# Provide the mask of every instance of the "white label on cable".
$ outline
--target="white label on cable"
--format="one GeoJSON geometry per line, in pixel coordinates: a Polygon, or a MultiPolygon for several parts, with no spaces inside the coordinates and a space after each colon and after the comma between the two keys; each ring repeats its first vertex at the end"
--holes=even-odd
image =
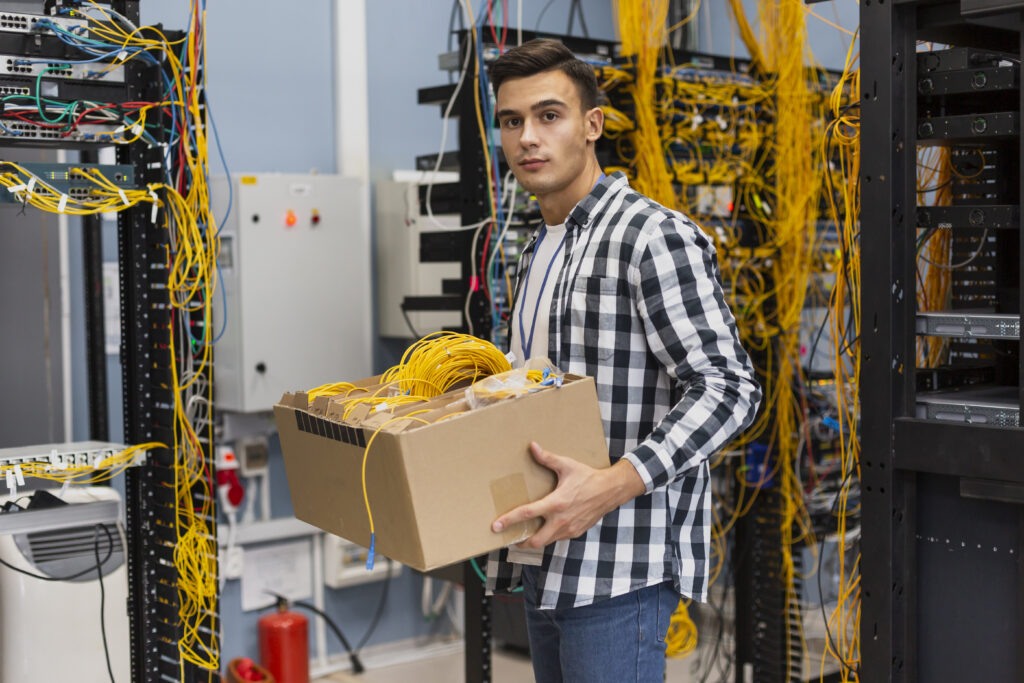
{"type": "Polygon", "coordinates": [[[123,189],[119,188],[118,187],[118,192],[122,201],[125,205],[130,205],[130,203],[123,189]]]}
{"type": "Polygon", "coordinates": [[[8,192],[12,193],[16,193],[25,190],[27,186],[24,184],[18,184],[20,185],[11,186],[7,188],[8,192]]]}
{"type": "Polygon", "coordinates": [[[118,61],[124,61],[128,56],[128,52],[124,50],[123,50],[119,52],[118,57],[117,56],[118,61]]]}
{"type": "Polygon", "coordinates": [[[59,497],[63,499],[65,495],[66,495],[70,485],[70,480],[65,480],[62,485],[60,490],[59,497]]]}
{"type": "Polygon", "coordinates": [[[7,470],[6,475],[6,483],[9,490],[11,496],[16,495],[17,491],[17,485],[14,473],[12,470],[7,470]]]}
{"type": "Polygon", "coordinates": [[[20,464],[14,465],[14,474],[16,478],[18,486],[25,486],[25,481],[22,470],[20,464]]]}
{"type": "Polygon", "coordinates": [[[30,194],[33,192],[37,179],[35,176],[31,176],[27,185],[27,190],[30,194]]]}
{"type": "Polygon", "coordinates": [[[68,201],[68,195],[62,194],[59,204],[57,209],[58,213],[64,213],[65,208],[68,201]]]}
{"type": "Polygon", "coordinates": [[[514,365],[516,361],[516,357],[514,353],[510,351],[506,355],[505,353],[505,358],[508,360],[511,365],[514,365]]]}
{"type": "Polygon", "coordinates": [[[155,192],[150,187],[149,193],[153,200],[153,204],[151,214],[151,223],[156,224],[157,219],[158,207],[158,198],[155,192]]]}
{"type": "Polygon", "coordinates": [[[140,124],[136,123],[131,127],[131,131],[137,136],[141,136],[143,132],[143,128],[140,124]]]}

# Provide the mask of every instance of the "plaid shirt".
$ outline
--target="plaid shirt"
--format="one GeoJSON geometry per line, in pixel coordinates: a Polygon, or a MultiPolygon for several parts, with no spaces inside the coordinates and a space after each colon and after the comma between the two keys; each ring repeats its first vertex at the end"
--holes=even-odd
{"type": "MultiPolygon", "coordinates": [[[[708,459],[752,422],[762,395],[748,357],[739,342],[735,321],[724,300],[714,245],[697,225],[678,212],[671,211],[631,189],[623,173],[615,173],[602,179],[566,218],[568,234],[554,291],[549,319],[549,359],[563,371],[594,377],[612,463],[624,457],[633,464],[646,485],[646,493],[612,511],[579,538],[559,541],[546,547],[538,581],[540,608],[582,606],[671,579],[679,593],[703,601],[707,599],[712,500],[708,459]]],[[[487,592],[512,589],[521,583],[521,566],[507,561],[505,549],[491,553],[488,564],[487,592]]],[[[521,254],[512,311],[519,296],[537,236],[521,254]]]]}

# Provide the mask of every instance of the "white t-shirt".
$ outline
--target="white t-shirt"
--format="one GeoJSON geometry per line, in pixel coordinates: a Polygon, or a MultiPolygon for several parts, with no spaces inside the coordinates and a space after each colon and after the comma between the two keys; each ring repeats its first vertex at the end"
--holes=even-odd
{"type": "Polygon", "coordinates": [[[564,223],[554,226],[547,226],[545,235],[535,246],[528,278],[523,284],[519,299],[511,320],[511,339],[510,348],[515,357],[513,367],[521,367],[527,359],[524,348],[534,328],[529,358],[545,358],[549,356],[548,341],[548,325],[553,291],[563,262],[566,227],[564,223]],[[520,335],[520,322],[524,334],[520,335]]]}

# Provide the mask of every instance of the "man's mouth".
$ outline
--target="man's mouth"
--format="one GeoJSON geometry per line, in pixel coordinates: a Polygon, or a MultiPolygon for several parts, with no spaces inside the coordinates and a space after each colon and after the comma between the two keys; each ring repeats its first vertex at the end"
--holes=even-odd
{"type": "Polygon", "coordinates": [[[535,158],[527,158],[519,162],[519,166],[524,169],[529,170],[535,170],[539,168],[546,163],[546,160],[535,158]]]}

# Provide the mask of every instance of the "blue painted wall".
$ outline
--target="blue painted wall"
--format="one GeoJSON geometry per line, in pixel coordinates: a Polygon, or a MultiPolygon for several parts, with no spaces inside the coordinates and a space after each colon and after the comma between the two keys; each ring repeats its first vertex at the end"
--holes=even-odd
{"type": "MultiPolygon", "coordinates": [[[[208,5],[208,94],[230,169],[234,172],[334,172],[332,12],[330,0],[312,0],[291,4],[268,0],[222,0],[208,5]]],[[[441,132],[439,109],[416,105],[416,88],[446,83],[447,75],[437,69],[437,54],[446,51],[450,2],[446,0],[367,1],[367,17],[370,127],[369,140],[371,179],[387,178],[394,169],[411,168],[417,155],[437,152],[441,132]]],[[[387,608],[372,644],[423,635],[431,628],[419,615],[420,580],[407,570],[392,585],[387,608]]],[[[81,296],[81,238],[78,230],[71,229],[73,353],[76,440],[87,438],[83,302],[81,296]]],[[[241,612],[239,583],[230,581],[222,594],[223,658],[257,654],[256,614],[241,612]]],[[[351,639],[359,640],[375,611],[380,585],[327,592],[327,609],[351,639]]],[[[538,17],[547,3],[536,0],[524,5],[524,27],[562,34],[567,25],[569,0],[553,0],[538,27],[538,17]]],[[[824,66],[841,69],[846,50],[836,31],[810,18],[811,45],[824,66]]],[[[700,48],[728,54],[732,29],[723,4],[705,1],[712,9],[710,32],[702,15],[700,48]]],[[[274,517],[289,516],[292,512],[277,438],[271,440],[272,510],[274,517]]],[[[162,22],[171,29],[187,24],[186,2],[146,2],[143,11],[143,24],[162,22]]],[[[615,30],[610,0],[583,0],[591,37],[614,38],[615,30]]],[[[108,375],[111,439],[122,439],[119,360],[108,357],[108,375]]],[[[833,3],[844,26],[856,26],[856,4],[849,1],[814,5],[822,15],[833,19],[833,3]]],[[[374,353],[378,371],[396,362],[403,345],[380,343],[374,353]]],[[[112,223],[104,228],[104,259],[116,261],[116,231],[112,223]]],[[[220,160],[211,159],[213,173],[221,173],[220,160]]],[[[736,55],[745,55],[741,42],[735,40],[736,55]]],[[[750,18],[756,17],[756,6],[748,0],[750,18]]],[[[331,653],[341,650],[329,635],[331,653]]],[[[449,135],[451,150],[455,139],[454,123],[449,135]]]]}

